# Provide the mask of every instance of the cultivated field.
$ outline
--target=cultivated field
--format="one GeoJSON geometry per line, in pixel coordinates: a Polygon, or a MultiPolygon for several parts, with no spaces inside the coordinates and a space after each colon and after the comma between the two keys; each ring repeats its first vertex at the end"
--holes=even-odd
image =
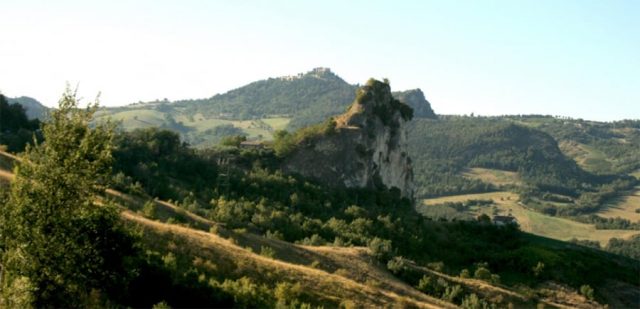
{"type": "MultiPolygon", "coordinates": [[[[187,128],[193,129],[187,134],[192,137],[197,137],[195,146],[207,145],[218,140],[208,131],[223,125],[231,125],[236,128],[241,130],[249,139],[272,140],[274,131],[285,129],[291,119],[283,117],[276,117],[248,120],[237,120],[214,118],[207,118],[200,113],[193,115],[178,115],[174,116],[174,121],[187,128]]],[[[112,120],[120,122],[122,127],[126,130],[131,130],[139,128],[160,127],[169,124],[166,113],[152,109],[132,109],[116,111],[100,110],[95,117],[99,121],[111,118],[112,120]]]]}
{"type": "Polygon", "coordinates": [[[493,200],[495,205],[491,206],[476,206],[469,208],[470,215],[474,217],[483,213],[491,216],[495,214],[504,215],[511,214],[517,219],[521,229],[527,232],[538,235],[555,239],[566,241],[574,238],[582,240],[592,240],[600,242],[602,246],[605,246],[611,238],[622,238],[626,239],[632,236],[640,233],[640,231],[626,230],[596,230],[594,225],[581,223],[566,219],[542,214],[529,209],[518,201],[519,199],[518,195],[514,193],[501,191],[503,192],[496,192],[476,194],[470,194],[436,198],[424,200],[422,204],[418,206],[418,210],[422,213],[428,213],[427,207],[448,202],[463,202],[471,200],[493,200]]]}
{"type": "Polygon", "coordinates": [[[609,203],[604,207],[602,211],[598,212],[598,215],[603,217],[610,218],[620,217],[635,222],[640,221],[640,200],[640,187],[637,187],[635,191],[630,194],[617,199],[609,203]]]}
{"type": "Polygon", "coordinates": [[[584,169],[591,172],[600,173],[610,171],[612,167],[612,160],[600,151],[590,146],[572,141],[561,141],[559,144],[561,151],[567,156],[575,160],[577,164],[584,169]]]}
{"type": "Polygon", "coordinates": [[[498,187],[508,185],[520,185],[521,181],[519,175],[515,172],[499,170],[495,169],[477,168],[470,168],[463,172],[463,176],[468,178],[475,179],[498,186],[498,187]]]}

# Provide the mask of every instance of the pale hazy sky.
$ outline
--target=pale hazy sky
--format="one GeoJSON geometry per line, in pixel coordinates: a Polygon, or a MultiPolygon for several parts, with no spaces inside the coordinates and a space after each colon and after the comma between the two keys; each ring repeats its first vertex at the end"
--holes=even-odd
{"type": "Polygon", "coordinates": [[[305,72],[317,66],[329,67],[349,83],[363,83],[370,77],[389,78],[393,89],[422,88],[437,113],[446,114],[552,114],[599,120],[640,119],[640,1],[595,0],[475,1],[276,1],[272,0],[256,1],[58,1],[0,0],[0,91],[8,96],[31,96],[50,106],[55,105],[66,83],[79,84],[81,96],[91,100],[100,90],[103,105],[112,106],[164,98],[172,100],[210,97],[256,80],[305,72]]]}

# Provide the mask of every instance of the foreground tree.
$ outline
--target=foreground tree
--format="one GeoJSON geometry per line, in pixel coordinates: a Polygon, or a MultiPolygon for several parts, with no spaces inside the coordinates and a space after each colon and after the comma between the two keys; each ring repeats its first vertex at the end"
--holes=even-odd
{"type": "Polygon", "coordinates": [[[51,114],[51,120],[42,126],[44,142],[27,147],[22,161],[15,168],[16,177],[11,186],[8,199],[0,210],[0,243],[2,247],[2,307],[84,307],[96,301],[102,301],[105,295],[124,285],[127,256],[132,253],[133,243],[121,227],[117,211],[108,205],[96,205],[96,201],[110,172],[113,134],[113,126],[108,123],[90,127],[89,123],[97,107],[97,103],[91,104],[85,109],[79,109],[75,93],[67,89],[59,102],[59,108],[51,114]]]}

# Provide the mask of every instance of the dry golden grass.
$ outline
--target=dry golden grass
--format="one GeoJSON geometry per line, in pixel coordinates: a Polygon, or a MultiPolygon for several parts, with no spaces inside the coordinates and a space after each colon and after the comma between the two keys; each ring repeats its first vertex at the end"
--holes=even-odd
{"type": "MultiPolygon", "coordinates": [[[[511,214],[517,219],[521,230],[534,234],[555,239],[566,241],[574,238],[582,240],[592,240],[600,242],[601,245],[606,245],[611,238],[618,238],[627,239],[635,235],[640,234],[640,231],[628,230],[597,230],[593,224],[585,224],[563,218],[546,215],[535,211],[528,208],[519,202],[519,196],[514,193],[501,191],[503,192],[495,192],[476,194],[470,194],[436,198],[423,200],[423,204],[428,206],[448,202],[462,202],[470,200],[487,199],[493,200],[498,211],[498,214],[503,215],[511,214]]],[[[491,216],[493,213],[493,207],[482,207],[474,210],[474,215],[478,215],[484,213],[491,216]]]]}
{"type": "MultiPolygon", "coordinates": [[[[242,247],[235,241],[229,240],[214,234],[185,227],[153,221],[145,218],[130,211],[124,211],[121,216],[126,220],[133,223],[144,231],[144,240],[158,249],[169,249],[176,254],[211,261],[220,268],[230,269],[235,276],[248,276],[259,282],[272,283],[283,281],[298,283],[305,287],[305,292],[316,296],[320,300],[324,300],[328,303],[337,304],[344,300],[350,300],[359,307],[384,307],[403,302],[422,308],[438,308],[447,307],[454,308],[455,306],[425,295],[400,281],[389,287],[372,286],[364,284],[340,274],[332,273],[305,265],[296,264],[262,256],[242,247]]],[[[345,265],[338,260],[333,261],[347,270],[354,261],[350,258],[345,265]]],[[[368,267],[359,271],[378,272],[382,271],[366,263],[368,267]]],[[[313,256],[313,251],[291,244],[287,246],[296,247],[295,251],[304,250],[313,256]]]]}
{"type": "Polygon", "coordinates": [[[640,209],[640,187],[638,188],[630,194],[622,197],[618,199],[607,204],[601,211],[597,213],[600,216],[607,218],[611,218],[620,217],[631,221],[636,222],[640,221],[640,213],[636,212],[636,210],[640,209]]]}
{"type": "Polygon", "coordinates": [[[450,196],[441,197],[422,200],[424,205],[431,205],[440,204],[448,202],[462,202],[475,199],[476,200],[488,200],[490,199],[497,203],[501,204],[510,204],[518,201],[519,197],[517,194],[509,192],[503,191],[497,191],[499,192],[494,192],[474,194],[469,194],[450,196]]]}
{"type": "MultiPolygon", "coordinates": [[[[124,210],[122,214],[124,219],[143,229],[148,245],[162,252],[169,251],[201,261],[207,261],[218,270],[223,269],[232,270],[228,275],[233,277],[248,276],[258,281],[272,284],[278,281],[287,281],[293,283],[299,283],[306,288],[308,292],[329,303],[337,304],[344,300],[351,300],[355,305],[363,307],[380,307],[400,303],[404,303],[423,308],[452,307],[452,305],[435,298],[429,297],[391,275],[386,268],[369,255],[368,249],[355,247],[350,248],[302,246],[274,239],[269,239],[252,233],[230,231],[221,224],[203,218],[170,203],[156,200],[159,211],[180,213],[187,221],[185,226],[164,223],[148,219],[130,210],[124,210]],[[275,254],[274,258],[265,257],[258,254],[263,246],[274,250],[275,254]],[[216,234],[208,232],[213,226],[216,234]]],[[[140,209],[145,200],[113,190],[107,190],[106,195],[129,208],[140,209]]],[[[208,263],[197,263],[203,265],[208,263]]]]}
{"type": "Polygon", "coordinates": [[[499,170],[495,169],[477,168],[471,168],[463,171],[463,176],[467,178],[475,179],[498,186],[513,185],[520,185],[521,181],[519,175],[515,172],[499,170]]]}

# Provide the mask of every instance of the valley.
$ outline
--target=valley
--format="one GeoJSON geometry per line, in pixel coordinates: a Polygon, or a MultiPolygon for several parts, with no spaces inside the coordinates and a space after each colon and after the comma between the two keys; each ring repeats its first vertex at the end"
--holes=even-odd
{"type": "MultiPolygon", "coordinates": [[[[463,203],[475,200],[491,200],[492,204],[472,207],[465,211],[460,215],[467,215],[468,220],[483,214],[492,217],[496,215],[506,216],[510,215],[516,218],[520,229],[533,234],[564,241],[575,239],[596,241],[605,247],[611,238],[628,239],[635,235],[640,235],[640,231],[626,230],[599,230],[592,224],[586,224],[567,219],[542,214],[527,207],[520,202],[518,194],[502,191],[488,193],[457,195],[423,200],[421,205],[417,205],[417,210],[424,215],[436,219],[442,214],[448,214],[454,218],[458,215],[456,209],[442,205],[448,203],[463,203]],[[447,207],[448,211],[433,208],[447,207]]],[[[634,220],[636,218],[623,213],[623,218],[634,220]]],[[[602,212],[598,214],[604,216],[602,212]]]]}
{"type": "MultiPolygon", "coordinates": [[[[79,177],[94,168],[78,169],[67,161],[103,158],[111,164],[100,184],[103,189],[92,200],[99,208],[117,209],[119,221],[136,234],[136,277],[126,283],[136,296],[116,293],[119,303],[137,307],[165,302],[187,306],[211,304],[246,307],[305,306],[377,307],[392,304],[421,308],[534,306],[599,308],[603,304],[628,306],[640,292],[636,276],[638,252],[637,178],[639,160],[635,155],[635,122],[620,124],[585,123],[538,116],[504,117],[435,116],[421,90],[392,92],[387,81],[369,80],[350,95],[343,91],[357,89],[327,70],[315,70],[292,79],[266,79],[208,99],[170,102],[150,102],[96,111],[88,130],[77,121],[78,131],[111,130],[106,120],[116,121],[108,155],[59,155],[71,151],[95,151],[96,147],[68,147],[53,143],[56,167],[31,149],[21,154],[38,162],[27,169],[48,165],[48,171],[79,177]],[[512,216],[519,226],[496,226],[491,221],[512,216]],[[269,142],[259,147],[243,147],[242,140],[269,142]],[[152,290],[174,291],[157,295],[152,290]]],[[[63,131],[51,130],[50,121],[66,123],[53,109],[42,133],[27,118],[0,136],[11,143],[11,151],[18,154],[28,142],[27,136],[64,140],[63,131]]],[[[0,154],[0,198],[7,200],[29,191],[15,191],[13,182],[26,187],[25,176],[14,175],[12,167],[21,160],[4,146],[0,154]]],[[[49,184],[49,173],[34,173],[49,184]]],[[[47,142],[38,145],[39,152],[49,147],[47,142]]],[[[85,142],[109,141],[97,138],[85,142]]]]}

